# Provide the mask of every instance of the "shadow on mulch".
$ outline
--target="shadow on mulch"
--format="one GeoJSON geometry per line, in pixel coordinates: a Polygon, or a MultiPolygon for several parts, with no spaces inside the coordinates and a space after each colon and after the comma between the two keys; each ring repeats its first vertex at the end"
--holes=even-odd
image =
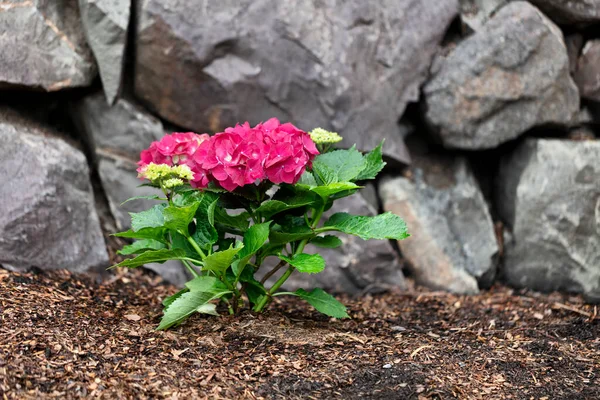
{"type": "Polygon", "coordinates": [[[354,299],[340,297],[349,307],[352,320],[334,321],[322,316],[296,298],[278,299],[272,310],[261,316],[246,312],[239,316],[205,317],[198,314],[178,328],[165,332],[154,331],[160,318],[160,300],[177,289],[160,283],[160,278],[138,271],[120,271],[104,284],[62,271],[34,274],[10,274],[0,270],[0,397],[9,399],[98,397],[105,398],[248,398],[441,399],[446,398],[477,399],[599,399],[600,327],[594,306],[585,305],[579,297],[519,292],[499,286],[477,296],[459,296],[416,289],[354,299]]]}

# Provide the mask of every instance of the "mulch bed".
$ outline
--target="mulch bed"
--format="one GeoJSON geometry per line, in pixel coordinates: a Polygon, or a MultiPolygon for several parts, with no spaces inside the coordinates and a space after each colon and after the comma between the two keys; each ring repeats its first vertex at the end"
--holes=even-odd
{"type": "Polygon", "coordinates": [[[101,285],[90,278],[62,272],[15,274],[0,270],[0,398],[74,398],[78,397],[125,398],[213,398],[250,399],[262,398],[429,399],[445,398],[480,399],[600,399],[600,327],[595,306],[585,305],[579,297],[519,292],[500,286],[476,296],[459,296],[416,289],[354,299],[340,297],[349,307],[352,320],[331,321],[295,298],[280,298],[272,310],[261,316],[247,312],[237,316],[207,317],[198,315],[174,330],[155,332],[161,310],[159,299],[177,290],[160,282],[160,278],[138,271],[119,272],[101,285]]]}

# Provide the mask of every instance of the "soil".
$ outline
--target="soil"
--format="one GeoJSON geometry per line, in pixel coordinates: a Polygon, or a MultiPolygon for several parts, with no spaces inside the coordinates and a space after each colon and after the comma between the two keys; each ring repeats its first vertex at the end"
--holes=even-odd
{"type": "Polygon", "coordinates": [[[392,399],[600,399],[600,324],[595,306],[583,304],[582,298],[556,294],[544,295],[496,286],[478,296],[459,296],[413,288],[406,291],[357,298],[337,297],[349,306],[351,320],[329,320],[296,298],[279,298],[270,311],[260,316],[247,311],[238,316],[195,316],[179,327],[162,333],[154,330],[161,316],[160,300],[177,289],[162,283],[158,277],[139,271],[121,271],[100,285],[89,277],[73,275],[65,271],[19,274],[0,271],[0,399],[99,397],[103,398],[170,398],[293,399],[297,398],[392,399]]]}

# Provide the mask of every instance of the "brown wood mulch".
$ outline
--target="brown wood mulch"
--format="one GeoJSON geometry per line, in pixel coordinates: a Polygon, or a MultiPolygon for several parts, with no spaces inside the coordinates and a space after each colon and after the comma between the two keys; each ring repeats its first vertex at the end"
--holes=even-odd
{"type": "Polygon", "coordinates": [[[430,399],[596,399],[600,398],[600,323],[596,308],[576,297],[519,292],[500,286],[476,296],[459,296],[416,289],[353,299],[341,297],[349,306],[352,320],[330,321],[296,299],[280,299],[272,311],[260,316],[247,312],[239,316],[206,317],[197,315],[180,327],[166,332],[154,331],[160,317],[160,299],[176,290],[160,283],[160,278],[137,271],[119,272],[102,285],[88,278],[63,272],[15,274],[0,270],[0,398],[166,398],[173,399],[206,398],[257,399],[261,398],[430,399]]]}

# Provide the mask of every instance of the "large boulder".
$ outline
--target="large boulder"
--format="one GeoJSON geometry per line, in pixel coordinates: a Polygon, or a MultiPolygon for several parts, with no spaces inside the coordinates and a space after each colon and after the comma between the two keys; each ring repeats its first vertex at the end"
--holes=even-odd
{"type": "Polygon", "coordinates": [[[87,40],[97,62],[107,102],[113,104],[120,90],[124,65],[124,60],[131,6],[131,0],[79,0],[79,6],[83,25],[87,40]]]}
{"type": "Polygon", "coordinates": [[[53,135],[51,131],[26,120],[9,110],[1,109],[0,115],[0,174],[2,181],[0,188],[0,264],[13,269],[21,270],[33,266],[45,269],[55,269],[64,268],[78,272],[107,266],[109,260],[95,205],[86,158],[83,153],[63,140],[53,135]]]}
{"type": "MultiPolygon", "coordinates": [[[[294,290],[298,288],[308,288],[320,287],[335,292],[357,294],[365,292],[375,292],[391,288],[404,287],[405,283],[397,253],[389,242],[376,240],[365,241],[357,237],[343,234],[336,234],[343,242],[342,246],[334,249],[320,248],[311,245],[307,246],[305,252],[310,254],[317,253],[321,254],[326,262],[326,267],[323,272],[313,275],[294,272],[283,286],[285,290],[294,290]]],[[[337,212],[346,212],[357,215],[376,215],[377,210],[359,194],[337,200],[332,208],[324,214],[324,219],[337,212]]],[[[277,263],[270,257],[268,264],[263,267],[265,271],[270,269],[277,263]]]]}
{"type": "Polygon", "coordinates": [[[459,293],[472,294],[478,292],[479,286],[486,287],[490,285],[495,276],[498,254],[498,248],[493,225],[486,203],[466,160],[462,158],[449,159],[430,155],[413,157],[413,167],[410,177],[385,178],[380,185],[380,195],[385,211],[391,211],[405,219],[412,237],[398,242],[403,256],[407,260],[409,268],[417,283],[435,289],[459,293]]]}
{"type": "Polygon", "coordinates": [[[135,76],[135,94],[165,119],[198,132],[218,131],[239,121],[259,122],[273,116],[295,123],[304,130],[319,127],[337,131],[346,138],[345,144],[357,143],[360,149],[371,149],[384,137],[388,139],[387,155],[406,162],[404,146],[396,124],[407,103],[418,99],[420,86],[427,76],[431,60],[446,29],[458,11],[457,0],[416,0],[404,1],[384,0],[375,2],[330,0],[322,1],[303,0],[292,2],[275,0],[267,1],[208,2],[202,7],[192,0],[148,0],[141,2],[138,10],[135,76]]]}
{"type": "Polygon", "coordinates": [[[165,134],[162,123],[134,102],[126,99],[120,99],[112,106],[107,104],[101,92],[97,92],[73,103],[71,113],[83,137],[96,156],[108,156],[112,154],[124,156],[137,161],[141,151],[149,146],[152,141],[159,140],[165,134]]]}
{"type": "Polygon", "coordinates": [[[569,74],[569,61],[562,34],[558,27],[528,2],[516,1],[503,7],[479,30],[459,44],[440,64],[433,77],[424,87],[425,118],[445,147],[465,149],[483,149],[492,148],[517,137],[532,127],[545,124],[568,124],[579,109],[579,97],[577,88],[569,74]]]}
{"type": "Polygon", "coordinates": [[[536,5],[545,13],[558,23],[563,24],[570,24],[585,25],[600,22],[600,0],[528,0],[536,5]]]}
{"type": "Polygon", "coordinates": [[[600,102],[600,40],[593,40],[586,43],[578,60],[576,70],[574,74],[574,78],[579,88],[582,97],[593,101],[600,102]]]}
{"type": "Polygon", "coordinates": [[[162,123],[129,100],[120,99],[112,106],[108,105],[102,93],[98,92],[78,101],[72,105],[72,115],[84,139],[94,155],[99,175],[113,215],[119,229],[127,229],[130,225],[130,217],[127,213],[141,211],[150,207],[152,203],[147,200],[137,200],[121,205],[127,199],[136,196],[158,194],[158,190],[151,188],[137,188],[142,182],[137,178],[136,165],[141,151],[149,146],[152,141],[159,140],[164,134],[162,123]]]}
{"type": "Polygon", "coordinates": [[[497,191],[497,204],[499,213],[512,232],[512,240],[506,243],[503,275],[510,285],[544,291],[560,290],[584,293],[590,298],[600,301],[600,141],[577,141],[529,139],[502,160],[497,191]]]}
{"type": "Polygon", "coordinates": [[[98,72],[91,52],[86,43],[81,24],[77,0],[13,0],[0,4],[0,87],[7,86],[25,87],[53,91],[62,89],[90,85],[98,72]]]}
{"type": "Polygon", "coordinates": [[[461,21],[473,31],[476,31],[482,28],[483,26],[498,9],[508,3],[509,0],[459,0],[460,4],[460,13],[461,21]]]}

